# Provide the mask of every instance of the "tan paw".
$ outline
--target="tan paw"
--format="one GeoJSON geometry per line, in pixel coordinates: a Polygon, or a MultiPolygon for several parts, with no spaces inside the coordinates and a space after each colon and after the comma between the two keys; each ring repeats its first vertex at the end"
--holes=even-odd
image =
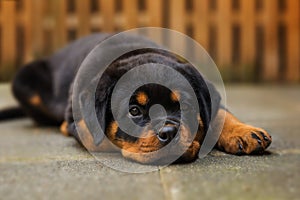
{"type": "Polygon", "coordinates": [[[234,129],[231,129],[231,133],[222,134],[217,144],[220,149],[225,151],[225,152],[237,155],[250,154],[262,154],[267,147],[271,144],[272,140],[271,136],[264,130],[262,129],[243,124],[242,124],[232,127],[234,129]]]}

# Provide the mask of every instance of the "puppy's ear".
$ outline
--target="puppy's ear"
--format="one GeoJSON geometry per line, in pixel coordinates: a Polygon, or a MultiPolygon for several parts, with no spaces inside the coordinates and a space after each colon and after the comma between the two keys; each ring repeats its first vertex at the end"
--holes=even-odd
{"type": "MultiPolygon", "coordinates": [[[[97,119],[102,131],[103,131],[103,134],[105,134],[106,129],[109,122],[108,118],[112,118],[110,104],[112,92],[115,84],[109,77],[104,75],[99,82],[97,88],[96,87],[95,99],[95,103],[94,107],[96,112],[96,119],[97,119]]],[[[100,131],[96,129],[94,134],[93,134],[96,144],[99,144],[103,138],[103,135],[99,135],[100,131]]]]}
{"type": "Polygon", "coordinates": [[[73,84],[71,84],[69,91],[69,97],[67,107],[65,111],[65,120],[67,123],[67,132],[68,134],[73,136],[74,137],[79,141],[80,141],[77,130],[76,129],[75,121],[73,115],[72,102],[73,88],[73,84]]]}
{"type": "Polygon", "coordinates": [[[196,94],[199,105],[200,112],[200,116],[204,124],[204,129],[205,133],[206,133],[209,127],[209,125],[211,121],[215,116],[220,106],[221,97],[219,93],[211,82],[205,79],[195,68],[186,66],[185,71],[186,72],[182,74],[188,73],[187,74],[187,78],[191,84],[196,94]]]}
{"type": "Polygon", "coordinates": [[[206,85],[209,91],[210,101],[211,99],[211,119],[214,119],[221,105],[220,106],[221,100],[221,96],[220,94],[215,87],[210,81],[206,80],[205,81],[206,85]]]}
{"type": "Polygon", "coordinates": [[[196,93],[198,100],[200,112],[200,116],[204,124],[204,126],[205,134],[208,131],[209,125],[216,114],[219,107],[219,104],[221,99],[219,94],[213,85],[209,82],[203,79],[201,80],[200,78],[200,82],[198,79],[198,90],[196,90],[196,93]]]}
{"type": "MultiPolygon", "coordinates": [[[[96,91],[91,90],[87,89],[93,87],[86,87],[86,89],[79,93],[79,104],[77,104],[76,108],[72,108],[72,98],[73,88],[70,89],[70,97],[68,105],[66,112],[65,118],[68,124],[68,132],[72,135],[87,148],[90,150],[96,150],[99,145],[103,140],[106,128],[106,111],[109,109],[110,97],[112,91],[113,85],[107,77],[103,76],[97,85],[96,91]],[[81,111],[80,117],[81,115],[82,119],[79,119],[75,122],[73,115],[81,111]]],[[[91,81],[92,84],[95,81],[91,81]]]]}

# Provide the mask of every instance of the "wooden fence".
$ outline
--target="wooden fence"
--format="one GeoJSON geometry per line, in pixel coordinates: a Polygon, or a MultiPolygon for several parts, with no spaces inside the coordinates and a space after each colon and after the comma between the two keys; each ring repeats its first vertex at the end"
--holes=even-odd
{"type": "Polygon", "coordinates": [[[197,40],[212,56],[218,65],[226,80],[279,81],[299,82],[300,78],[300,0],[295,0],[0,0],[0,79],[8,80],[20,65],[40,56],[46,55],[61,47],[70,41],[93,32],[103,31],[108,32],[125,30],[137,27],[150,26],[170,28],[187,34],[197,40]]]}

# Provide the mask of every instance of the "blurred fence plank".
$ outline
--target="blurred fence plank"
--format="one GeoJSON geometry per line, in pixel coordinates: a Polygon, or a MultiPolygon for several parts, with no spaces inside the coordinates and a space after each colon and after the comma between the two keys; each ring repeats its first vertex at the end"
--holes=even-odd
{"type": "Polygon", "coordinates": [[[266,47],[265,52],[269,52],[264,55],[264,66],[263,73],[264,77],[262,77],[266,80],[274,80],[278,78],[279,78],[278,70],[279,66],[278,59],[278,46],[276,41],[278,41],[277,32],[277,16],[278,18],[277,11],[278,9],[277,4],[274,3],[274,0],[265,0],[265,11],[262,16],[264,16],[263,21],[265,29],[265,45],[264,43],[265,49],[266,47]]]}
{"type": "Polygon", "coordinates": [[[217,16],[218,34],[218,64],[220,63],[224,64],[224,67],[228,67],[231,62],[232,48],[231,49],[232,45],[231,29],[232,25],[231,20],[230,0],[223,0],[219,2],[218,8],[217,6],[218,11],[217,13],[215,9],[214,11],[218,17],[217,16]]]}
{"type": "Polygon", "coordinates": [[[300,24],[300,1],[287,0],[288,2],[288,7],[286,12],[288,12],[287,16],[287,20],[286,22],[288,31],[287,40],[287,69],[286,80],[289,80],[294,82],[299,80],[300,78],[300,24]]]}
{"type": "Polygon", "coordinates": [[[194,0],[194,18],[193,25],[195,28],[195,34],[194,39],[198,41],[205,49],[208,49],[209,47],[209,18],[208,1],[210,0],[204,0],[200,1],[198,0],[194,0]]]}
{"type": "Polygon", "coordinates": [[[68,31],[67,26],[67,1],[65,0],[55,0],[55,4],[58,10],[58,11],[55,16],[56,26],[56,35],[55,33],[58,42],[58,46],[62,46],[66,44],[67,44],[67,35],[68,31]]]}
{"type": "Polygon", "coordinates": [[[1,12],[2,18],[1,30],[2,30],[1,36],[2,36],[1,40],[2,48],[1,46],[2,51],[1,52],[2,54],[1,59],[2,57],[2,62],[6,62],[10,64],[15,64],[16,52],[16,11],[15,13],[16,2],[14,1],[3,1],[1,6],[2,8],[1,12]],[[8,19],[9,19],[9,23],[6,23],[8,19]]]}
{"type": "Polygon", "coordinates": [[[78,0],[77,0],[76,5],[77,6],[78,20],[79,22],[77,30],[78,32],[78,37],[81,37],[86,35],[90,33],[90,1],[84,0],[86,1],[78,0]]]}
{"type": "Polygon", "coordinates": [[[147,0],[148,13],[149,17],[149,21],[151,25],[152,26],[156,27],[160,27],[164,24],[162,24],[163,14],[162,5],[163,5],[161,0],[147,0]]]}
{"type": "Polygon", "coordinates": [[[137,2],[139,1],[135,0],[123,0],[124,10],[125,20],[126,18],[125,25],[125,29],[130,29],[134,28],[138,26],[138,15],[137,2]]]}
{"type": "Polygon", "coordinates": [[[114,1],[101,0],[101,4],[100,4],[103,22],[103,30],[105,30],[109,32],[113,32],[114,30],[114,25],[115,17],[114,19],[115,13],[115,9],[114,11],[115,3],[114,1]]]}

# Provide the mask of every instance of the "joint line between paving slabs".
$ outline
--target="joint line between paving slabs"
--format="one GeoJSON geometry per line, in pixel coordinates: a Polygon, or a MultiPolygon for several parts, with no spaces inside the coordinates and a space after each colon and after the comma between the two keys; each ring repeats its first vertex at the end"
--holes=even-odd
{"type": "Polygon", "coordinates": [[[164,174],[163,176],[162,168],[159,168],[159,173],[161,184],[163,187],[164,196],[165,198],[163,199],[167,200],[171,200],[172,199],[169,191],[167,187],[167,185],[165,181],[164,174]]]}

